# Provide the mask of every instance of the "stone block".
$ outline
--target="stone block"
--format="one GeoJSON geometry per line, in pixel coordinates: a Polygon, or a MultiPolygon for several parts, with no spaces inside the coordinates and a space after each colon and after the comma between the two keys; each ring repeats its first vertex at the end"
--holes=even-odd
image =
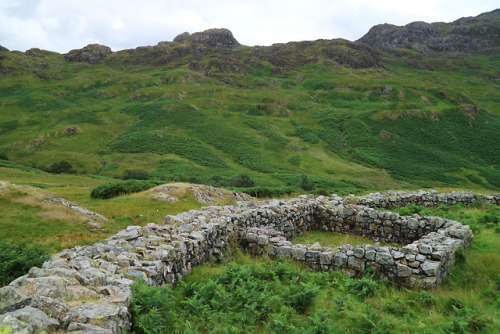
{"type": "Polygon", "coordinates": [[[394,260],[392,256],[389,252],[378,252],[376,255],[376,261],[378,264],[385,265],[394,265],[394,260]]]}
{"type": "Polygon", "coordinates": [[[420,266],[420,267],[424,272],[427,276],[436,276],[439,268],[440,267],[440,263],[438,262],[427,260],[428,261],[424,261],[420,266]]]}
{"type": "Polygon", "coordinates": [[[305,254],[305,260],[309,262],[318,262],[319,260],[319,253],[321,252],[315,251],[307,251],[305,254]]]}
{"type": "Polygon", "coordinates": [[[424,255],[431,254],[433,249],[432,250],[432,245],[426,244],[420,244],[418,245],[419,253],[422,254],[426,254],[424,255]]]}
{"type": "Polygon", "coordinates": [[[374,250],[366,250],[365,255],[365,257],[367,260],[374,261],[376,257],[376,251],[374,250]]]}
{"type": "Polygon", "coordinates": [[[351,256],[353,257],[348,257],[348,268],[351,269],[359,271],[363,271],[365,268],[366,262],[364,259],[351,256]]]}
{"type": "Polygon", "coordinates": [[[320,258],[320,264],[323,265],[330,265],[332,262],[333,256],[331,252],[321,252],[320,255],[319,260],[320,258]]]}
{"type": "Polygon", "coordinates": [[[347,255],[344,253],[340,252],[336,252],[333,257],[334,258],[333,262],[335,266],[340,267],[342,267],[346,265],[347,263],[347,255]]]}
{"type": "Polygon", "coordinates": [[[401,264],[397,264],[397,276],[400,277],[410,277],[412,274],[411,270],[408,266],[401,264]]]}
{"type": "Polygon", "coordinates": [[[305,258],[306,250],[301,248],[292,248],[292,255],[295,260],[304,261],[305,261],[305,258]]]}

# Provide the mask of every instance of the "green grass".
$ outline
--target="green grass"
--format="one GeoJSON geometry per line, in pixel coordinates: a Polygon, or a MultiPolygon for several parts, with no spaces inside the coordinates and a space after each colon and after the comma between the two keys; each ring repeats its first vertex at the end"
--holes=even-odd
{"type": "MultiPolygon", "coordinates": [[[[367,237],[351,234],[346,234],[333,232],[311,231],[307,231],[302,234],[293,238],[291,241],[295,244],[301,244],[305,245],[309,244],[318,243],[324,247],[329,247],[335,249],[342,245],[349,244],[353,246],[371,244],[375,244],[375,241],[367,237]]],[[[388,243],[380,243],[381,246],[401,247],[401,245],[388,243]]]]}

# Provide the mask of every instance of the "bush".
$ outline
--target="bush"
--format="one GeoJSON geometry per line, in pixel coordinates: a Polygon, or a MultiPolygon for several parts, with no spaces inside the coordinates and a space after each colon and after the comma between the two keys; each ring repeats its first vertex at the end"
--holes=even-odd
{"type": "Polygon", "coordinates": [[[237,190],[259,198],[265,198],[278,197],[284,195],[288,195],[298,191],[297,187],[252,187],[248,188],[238,189],[237,190]]]}
{"type": "Polygon", "coordinates": [[[254,181],[246,174],[239,174],[232,177],[228,180],[229,185],[235,187],[244,187],[246,188],[255,186],[254,185],[254,181]]]}
{"type": "Polygon", "coordinates": [[[23,243],[9,243],[5,241],[0,241],[0,286],[6,285],[15,279],[27,273],[29,269],[35,266],[41,266],[50,256],[50,252],[45,247],[38,245],[30,245],[23,243]]]}
{"type": "Polygon", "coordinates": [[[148,171],[143,170],[126,170],[123,175],[122,178],[124,180],[128,180],[132,179],[137,180],[148,180],[150,176],[148,171]]]}
{"type": "Polygon", "coordinates": [[[47,172],[52,173],[58,174],[65,173],[71,174],[76,172],[73,168],[72,164],[65,160],[64,160],[57,162],[53,163],[47,168],[46,169],[47,172]]]}
{"type": "Polygon", "coordinates": [[[0,152],[0,160],[9,160],[6,154],[2,152],[1,154],[0,152]]]}
{"type": "Polygon", "coordinates": [[[313,282],[313,274],[294,268],[285,262],[275,262],[271,264],[255,264],[241,265],[233,263],[226,266],[224,272],[214,275],[208,279],[200,280],[182,281],[178,289],[171,291],[167,285],[160,288],[152,288],[139,281],[132,286],[133,294],[131,311],[135,332],[140,333],[160,333],[191,332],[199,326],[207,333],[255,333],[262,326],[279,332],[316,333],[328,332],[333,324],[324,313],[316,313],[293,324],[290,320],[304,315],[309,309],[317,295],[319,286],[313,282]]]}
{"type": "Polygon", "coordinates": [[[409,204],[408,206],[402,207],[397,210],[401,216],[410,216],[414,214],[420,214],[424,207],[413,204],[409,204]]]}
{"type": "Polygon", "coordinates": [[[295,156],[290,157],[288,160],[289,163],[296,166],[299,166],[301,162],[301,157],[297,155],[293,155],[295,156]]]}
{"type": "Polygon", "coordinates": [[[91,198],[96,199],[107,199],[126,194],[138,192],[146,190],[151,188],[161,183],[156,182],[140,180],[126,180],[128,181],[116,182],[112,182],[104,184],[92,189],[91,194],[91,198]]]}

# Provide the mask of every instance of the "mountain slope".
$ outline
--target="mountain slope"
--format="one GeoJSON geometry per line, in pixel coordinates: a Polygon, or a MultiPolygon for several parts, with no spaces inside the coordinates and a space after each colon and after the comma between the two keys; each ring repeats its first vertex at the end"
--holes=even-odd
{"type": "Polygon", "coordinates": [[[419,186],[448,186],[500,190],[499,92],[498,87],[500,60],[498,54],[435,53],[431,55],[412,49],[376,49],[362,43],[343,40],[325,40],[279,44],[268,47],[242,47],[227,30],[214,29],[203,33],[181,34],[172,42],[111,53],[103,46],[91,45],[64,55],[33,48],[25,53],[1,51],[0,98],[0,152],[17,162],[44,168],[61,160],[69,161],[77,171],[108,176],[121,175],[127,169],[146,169],[152,176],[173,181],[186,181],[223,186],[237,186],[237,175],[248,174],[256,186],[279,187],[299,187],[304,173],[318,186],[341,194],[359,190],[419,186]]]}

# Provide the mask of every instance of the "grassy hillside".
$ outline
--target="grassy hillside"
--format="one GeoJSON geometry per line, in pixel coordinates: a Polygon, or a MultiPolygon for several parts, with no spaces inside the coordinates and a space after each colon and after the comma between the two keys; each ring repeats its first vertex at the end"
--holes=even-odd
{"type": "Polygon", "coordinates": [[[249,175],[257,187],[299,187],[304,173],[317,186],[338,193],[395,188],[452,187],[491,190],[500,190],[500,119],[498,80],[499,56],[440,53],[426,56],[414,50],[376,50],[363,45],[342,40],[322,40],[251,48],[215,49],[190,43],[161,43],[157,46],[116,52],[94,65],[84,62],[67,62],[63,55],[35,49],[25,52],[2,52],[0,79],[0,152],[11,160],[25,165],[47,169],[54,163],[67,160],[77,172],[113,177],[121,175],[127,170],[146,170],[153,177],[167,181],[185,181],[231,187],[231,179],[242,173],[249,175]]]}

